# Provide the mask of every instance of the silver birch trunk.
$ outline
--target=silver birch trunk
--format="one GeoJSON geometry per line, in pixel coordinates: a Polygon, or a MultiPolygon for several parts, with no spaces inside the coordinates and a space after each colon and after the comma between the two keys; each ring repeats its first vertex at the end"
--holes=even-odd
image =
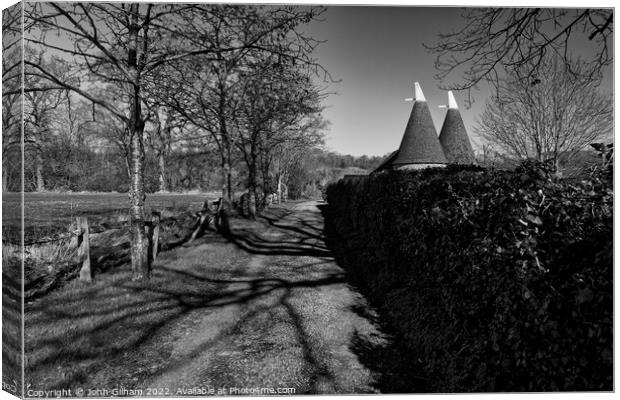
{"type": "Polygon", "coordinates": [[[137,62],[138,34],[140,27],[138,17],[139,3],[132,3],[131,8],[131,22],[129,33],[129,42],[128,67],[133,79],[132,85],[131,112],[131,117],[129,130],[130,136],[131,177],[130,181],[131,225],[132,280],[147,280],[150,276],[150,269],[148,253],[149,245],[145,227],[144,208],[145,195],[144,188],[144,160],[145,156],[143,140],[144,123],[141,111],[140,75],[137,62]]]}
{"type": "Polygon", "coordinates": [[[162,151],[158,156],[159,178],[159,191],[163,192],[168,191],[168,187],[166,179],[166,164],[164,154],[162,151]]]}
{"type": "Polygon", "coordinates": [[[36,190],[37,192],[41,192],[45,190],[45,187],[43,175],[43,160],[40,151],[37,151],[36,158],[36,190]]]}

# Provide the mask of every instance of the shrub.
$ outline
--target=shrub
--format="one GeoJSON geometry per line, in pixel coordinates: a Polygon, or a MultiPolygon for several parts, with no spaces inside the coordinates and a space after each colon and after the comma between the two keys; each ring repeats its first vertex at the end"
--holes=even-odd
{"type": "Polygon", "coordinates": [[[383,172],[357,180],[342,180],[327,189],[326,223],[329,241],[344,267],[361,282],[378,302],[385,316],[405,346],[422,360],[430,390],[443,392],[492,391],[612,390],[613,293],[613,194],[609,185],[595,178],[573,185],[552,180],[545,169],[525,164],[514,171],[489,171],[476,167],[383,172]]]}

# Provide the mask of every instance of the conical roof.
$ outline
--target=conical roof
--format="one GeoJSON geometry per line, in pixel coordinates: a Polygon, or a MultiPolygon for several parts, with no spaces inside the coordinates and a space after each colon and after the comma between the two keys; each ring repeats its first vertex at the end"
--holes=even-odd
{"type": "Polygon", "coordinates": [[[439,142],[429,109],[419,84],[415,82],[416,95],[412,111],[401,142],[396,159],[392,163],[396,167],[413,164],[444,164],[447,162],[441,146],[439,142]]]}
{"type": "Polygon", "coordinates": [[[454,164],[475,164],[475,159],[472,147],[456,102],[451,91],[448,92],[449,100],[449,107],[439,137],[440,142],[448,162],[454,164]]]}

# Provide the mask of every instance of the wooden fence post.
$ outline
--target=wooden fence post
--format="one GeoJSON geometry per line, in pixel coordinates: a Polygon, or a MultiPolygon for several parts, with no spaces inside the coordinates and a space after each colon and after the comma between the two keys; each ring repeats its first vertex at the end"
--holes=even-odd
{"type": "Polygon", "coordinates": [[[205,222],[209,220],[210,216],[209,217],[209,212],[206,210],[202,210],[197,218],[196,224],[196,227],[192,234],[190,240],[187,242],[189,243],[193,242],[198,236],[200,234],[205,231],[204,230],[205,226],[205,222]]]}
{"type": "Polygon", "coordinates": [[[155,261],[157,257],[159,240],[160,220],[161,216],[159,212],[153,210],[151,220],[151,231],[152,233],[151,244],[152,260],[155,261]]]}
{"type": "Polygon", "coordinates": [[[228,210],[224,206],[224,199],[220,197],[217,209],[215,219],[215,225],[218,232],[225,237],[229,236],[231,235],[231,231],[228,214],[228,210]]]}
{"type": "Polygon", "coordinates": [[[81,265],[80,274],[80,281],[90,282],[92,281],[90,257],[89,240],[89,229],[87,217],[83,216],[84,217],[77,217],[77,224],[79,233],[78,236],[78,260],[81,265]]]}

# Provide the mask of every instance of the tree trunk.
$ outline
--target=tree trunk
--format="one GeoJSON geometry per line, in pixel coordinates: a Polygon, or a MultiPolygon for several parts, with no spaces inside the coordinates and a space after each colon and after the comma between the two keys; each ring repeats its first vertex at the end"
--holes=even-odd
{"type": "Polygon", "coordinates": [[[219,132],[221,140],[220,150],[222,159],[222,172],[223,176],[222,189],[222,205],[224,210],[228,211],[228,207],[230,207],[233,199],[232,186],[231,147],[232,145],[230,136],[227,128],[226,111],[226,100],[225,96],[226,90],[222,80],[220,77],[220,91],[218,111],[219,125],[219,132]]]}
{"type": "Polygon", "coordinates": [[[44,180],[43,175],[43,160],[40,151],[37,151],[36,156],[36,190],[37,192],[41,192],[45,190],[44,180]]]}
{"type": "Polygon", "coordinates": [[[231,236],[231,232],[230,225],[228,215],[224,205],[224,199],[220,197],[220,199],[216,213],[214,223],[217,231],[225,237],[231,236]]]}
{"type": "MultiPolygon", "coordinates": [[[[224,209],[231,204],[233,199],[232,188],[232,170],[230,162],[231,160],[231,147],[230,138],[227,130],[226,121],[223,117],[220,120],[221,151],[222,163],[222,198],[224,209]]],[[[222,110],[224,105],[219,105],[222,110]]]]}
{"type": "Polygon", "coordinates": [[[248,199],[248,217],[252,219],[256,219],[257,209],[256,203],[257,197],[256,171],[256,166],[249,166],[249,170],[248,199]]]}
{"type": "Polygon", "coordinates": [[[229,143],[228,145],[227,156],[228,162],[227,166],[226,175],[227,192],[229,196],[228,201],[229,206],[234,200],[234,193],[232,187],[232,171],[231,158],[232,160],[231,153],[231,147],[229,143]]]}
{"type": "Polygon", "coordinates": [[[7,165],[4,165],[2,169],[2,190],[3,192],[7,192],[8,190],[8,176],[7,165]]]}
{"type": "Polygon", "coordinates": [[[137,66],[138,33],[140,29],[138,14],[139,3],[131,3],[131,22],[129,33],[129,41],[128,64],[133,80],[132,96],[130,108],[131,116],[129,131],[130,135],[131,175],[130,183],[131,223],[131,246],[132,268],[132,280],[147,280],[150,275],[150,268],[148,254],[148,240],[145,229],[144,206],[145,197],[144,186],[144,162],[145,154],[143,140],[144,123],[141,110],[140,75],[137,66]]]}
{"type": "Polygon", "coordinates": [[[166,166],[164,154],[162,151],[158,156],[159,178],[159,190],[160,192],[164,192],[168,191],[168,187],[166,179],[166,166]]]}
{"type": "Polygon", "coordinates": [[[269,164],[263,160],[261,172],[262,176],[262,194],[261,199],[266,206],[268,204],[267,200],[269,195],[270,197],[273,192],[273,188],[269,178],[269,164]]]}
{"type": "Polygon", "coordinates": [[[226,237],[231,234],[229,219],[229,212],[232,207],[232,195],[230,186],[231,180],[231,168],[229,160],[229,153],[224,151],[222,154],[222,197],[220,200],[220,205],[218,209],[216,228],[219,233],[226,237]]]}
{"type": "Polygon", "coordinates": [[[280,204],[282,200],[282,178],[280,173],[278,173],[277,178],[277,203],[280,204]]]}
{"type": "Polygon", "coordinates": [[[144,202],[145,198],[144,187],[144,149],[142,141],[143,127],[139,123],[132,134],[131,147],[131,156],[132,171],[130,192],[131,210],[131,245],[132,267],[132,280],[141,280],[148,279],[150,274],[148,258],[148,241],[145,230],[144,211],[144,202]]]}
{"type": "MultiPolygon", "coordinates": [[[[248,176],[248,217],[252,219],[256,219],[257,211],[257,205],[258,167],[258,158],[257,151],[254,141],[250,146],[249,161],[247,158],[248,176]]],[[[257,133],[254,137],[258,137],[257,133]]]]}
{"type": "Polygon", "coordinates": [[[271,200],[269,200],[272,192],[271,191],[269,185],[268,179],[263,178],[262,191],[261,190],[260,200],[265,207],[272,204],[270,204],[271,200]]]}
{"type": "Polygon", "coordinates": [[[229,185],[229,181],[231,173],[231,169],[229,161],[227,155],[222,155],[222,201],[226,203],[231,203],[231,195],[229,185]]]}
{"type": "Polygon", "coordinates": [[[286,184],[282,183],[281,185],[282,189],[281,191],[282,195],[282,202],[287,202],[288,198],[288,188],[286,184]]]}
{"type": "Polygon", "coordinates": [[[249,214],[249,218],[254,220],[256,219],[257,211],[257,190],[256,185],[254,185],[249,188],[248,205],[249,214]]]}

